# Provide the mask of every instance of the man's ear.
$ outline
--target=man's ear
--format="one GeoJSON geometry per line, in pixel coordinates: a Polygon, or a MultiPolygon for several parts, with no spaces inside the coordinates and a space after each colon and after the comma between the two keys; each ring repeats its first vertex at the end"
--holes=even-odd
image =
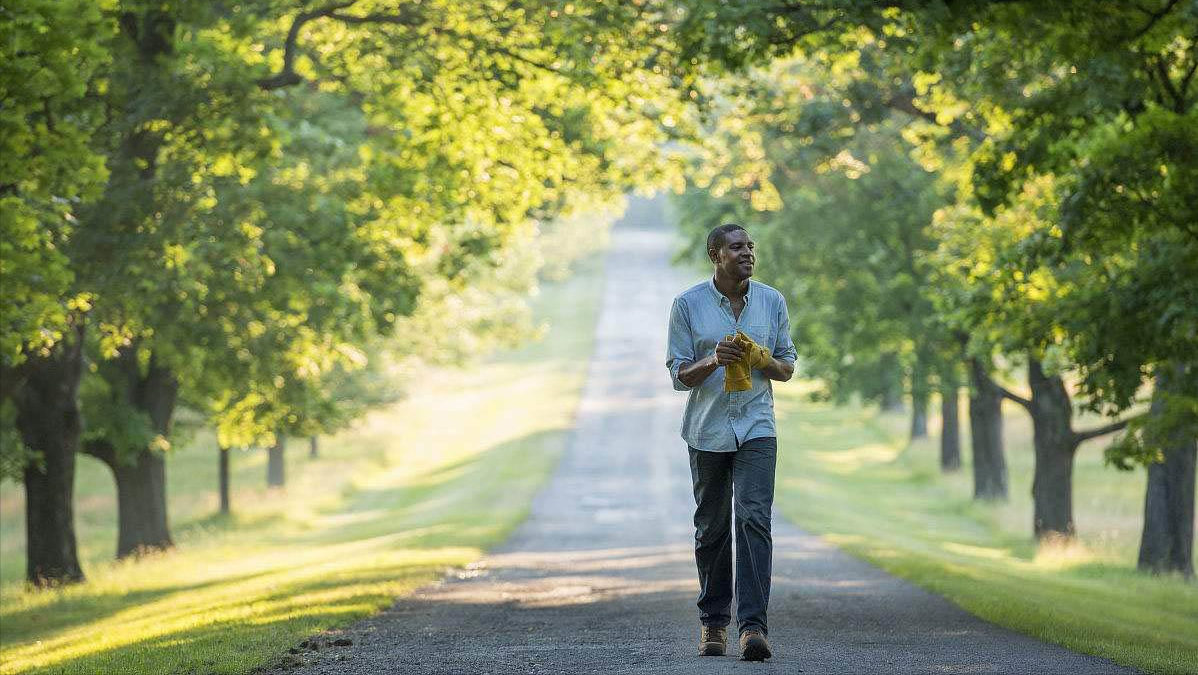
{"type": "Polygon", "coordinates": [[[707,252],[708,252],[709,261],[715,264],[719,263],[718,251],[715,249],[709,248],[707,252]]]}

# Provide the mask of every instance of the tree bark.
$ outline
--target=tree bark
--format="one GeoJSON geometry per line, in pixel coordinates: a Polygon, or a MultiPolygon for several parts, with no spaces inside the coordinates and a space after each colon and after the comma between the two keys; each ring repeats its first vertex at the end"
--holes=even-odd
{"type": "MultiPolygon", "coordinates": [[[[107,464],[113,473],[118,495],[118,528],[117,559],[150,551],[168,549],[174,546],[170,533],[167,500],[165,457],[161,451],[147,447],[132,453],[119,451],[110,443],[103,440],[86,444],[84,450],[107,464]]],[[[124,391],[128,404],[147,414],[154,432],[164,437],[169,437],[178,391],[178,383],[171,370],[158,364],[152,353],[145,375],[140,370],[136,347],[124,351],[117,357],[115,365],[118,376],[124,378],[124,391]]]]}
{"type": "MultiPolygon", "coordinates": [[[[1173,433],[1164,452],[1164,462],[1149,465],[1142,536],[1138,560],[1138,569],[1156,574],[1178,572],[1189,579],[1194,577],[1193,552],[1195,509],[1195,477],[1198,446],[1195,429],[1183,425],[1173,433]]],[[[1158,418],[1164,413],[1163,396],[1170,392],[1177,377],[1185,374],[1185,368],[1174,368],[1175,372],[1163,371],[1157,378],[1157,388],[1149,415],[1158,418]]]]}
{"type": "Polygon", "coordinates": [[[315,435],[309,437],[309,458],[315,459],[319,457],[318,441],[318,437],[315,435]]]}
{"type": "Polygon", "coordinates": [[[1028,360],[1028,380],[1032,395],[1028,409],[1033,421],[1034,475],[1032,491],[1034,504],[1033,522],[1035,535],[1038,540],[1062,538],[1071,539],[1076,535],[1072,509],[1072,475],[1075,455],[1079,440],[1072,430],[1072,405],[1070,396],[1061,377],[1045,375],[1041,362],[1033,357],[1028,360]]]}
{"type": "Polygon", "coordinates": [[[928,395],[924,394],[914,396],[912,402],[912,412],[910,432],[910,440],[914,440],[927,437],[928,433],[927,428],[928,395]]]}
{"type": "Polygon", "coordinates": [[[171,548],[173,544],[169,530],[166,500],[165,458],[162,453],[146,449],[139,452],[131,464],[118,463],[112,468],[117,486],[119,523],[117,557],[123,558],[151,551],[171,548]]]}
{"type": "Polygon", "coordinates": [[[279,432],[276,437],[276,443],[268,450],[267,479],[267,485],[271,487],[283,487],[285,483],[285,436],[279,432]]]}
{"type": "Polygon", "coordinates": [[[219,454],[219,513],[223,515],[229,515],[231,512],[230,493],[230,453],[228,447],[221,446],[218,450],[219,454]]]}
{"type": "Polygon", "coordinates": [[[904,412],[903,397],[903,385],[902,370],[897,355],[890,353],[881,355],[880,364],[880,373],[883,380],[880,404],[882,410],[888,412],[904,412]]]}
{"type": "Polygon", "coordinates": [[[922,358],[913,368],[911,389],[912,409],[910,432],[910,440],[913,441],[920,438],[926,438],[928,434],[927,423],[928,402],[930,397],[930,392],[928,382],[927,371],[922,358]]]}
{"type": "Polygon", "coordinates": [[[54,584],[82,581],[84,577],[78,559],[73,516],[74,475],[82,428],[78,399],[78,388],[83,372],[83,330],[81,326],[54,348],[48,357],[31,357],[20,367],[21,383],[14,398],[16,406],[16,426],[26,446],[41,455],[41,460],[25,466],[23,478],[26,500],[26,579],[38,588],[54,584]]]}
{"type": "Polygon", "coordinates": [[[1000,387],[989,377],[988,367],[975,357],[970,362],[971,389],[969,411],[971,426],[971,444],[973,457],[974,499],[1007,501],[1008,497],[1008,475],[1004,452],[1001,408],[1002,396],[1000,387]]]}
{"type": "Polygon", "coordinates": [[[905,408],[901,396],[897,390],[891,389],[884,390],[880,405],[881,409],[885,412],[894,412],[899,413],[903,412],[905,408]]]}
{"type": "Polygon", "coordinates": [[[940,443],[940,465],[942,472],[949,473],[958,471],[960,467],[960,431],[958,389],[956,382],[952,382],[941,389],[941,411],[942,425],[940,443]]]}
{"type": "MultiPolygon", "coordinates": [[[[120,533],[118,539],[118,558],[150,550],[171,548],[173,544],[169,529],[166,490],[165,458],[161,452],[145,448],[140,451],[132,463],[114,471],[117,477],[118,497],[120,504],[120,533]],[[123,481],[128,484],[127,489],[120,489],[123,481]]],[[[132,392],[134,405],[148,414],[154,431],[164,437],[169,437],[178,394],[178,383],[171,370],[158,364],[152,353],[146,373],[143,377],[136,365],[136,353],[131,351],[126,364],[133,386],[132,392]]]]}

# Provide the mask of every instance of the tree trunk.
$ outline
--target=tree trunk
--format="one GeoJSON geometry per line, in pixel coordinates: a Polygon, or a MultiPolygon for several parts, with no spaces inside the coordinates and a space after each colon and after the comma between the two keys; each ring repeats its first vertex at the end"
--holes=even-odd
{"type": "Polygon", "coordinates": [[[902,369],[897,356],[892,353],[886,353],[881,356],[879,368],[883,381],[880,402],[881,410],[888,412],[904,412],[903,397],[903,384],[902,369]]]}
{"type": "Polygon", "coordinates": [[[1073,538],[1076,532],[1072,516],[1072,475],[1075,455],[1079,440],[1072,430],[1072,406],[1070,396],[1061,377],[1045,375],[1041,362],[1033,357],[1028,360],[1028,381],[1032,394],[1028,408],[1033,423],[1034,475],[1032,492],[1034,504],[1034,532],[1037,539],[1073,538]]]}
{"type": "Polygon", "coordinates": [[[309,458],[315,459],[319,457],[318,441],[318,437],[314,435],[309,438],[309,458]]]}
{"type": "MultiPolygon", "coordinates": [[[[1142,536],[1137,567],[1143,571],[1154,573],[1181,572],[1187,579],[1194,577],[1193,552],[1195,510],[1195,476],[1198,447],[1195,430],[1183,425],[1172,434],[1164,451],[1164,462],[1149,465],[1142,536]]],[[[1176,372],[1162,372],[1157,378],[1157,387],[1150,414],[1158,419],[1164,412],[1163,395],[1167,395],[1174,385],[1173,379],[1185,375],[1185,368],[1178,368],[1176,372]]]]}
{"type": "Polygon", "coordinates": [[[880,404],[880,408],[885,412],[902,413],[905,409],[900,393],[894,389],[886,389],[883,394],[880,404]]]}
{"type": "Polygon", "coordinates": [[[285,437],[280,432],[276,437],[276,443],[268,450],[267,479],[267,485],[271,487],[283,487],[285,483],[285,437]]]}
{"type": "Polygon", "coordinates": [[[971,426],[971,445],[973,457],[974,498],[979,499],[1007,501],[1008,497],[1008,477],[1003,444],[1001,405],[1002,401],[1001,388],[988,376],[988,368],[978,358],[972,358],[970,363],[971,389],[969,411],[971,426]]]}
{"type": "Polygon", "coordinates": [[[173,546],[169,529],[165,490],[165,458],[163,453],[146,449],[137,454],[132,464],[117,462],[113,469],[117,487],[119,524],[117,558],[123,558],[155,550],[164,550],[173,546]]]}
{"type": "Polygon", "coordinates": [[[1076,535],[1072,514],[1072,475],[1075,455],[1080,444],[1087,440],[1101,437],[1126,427],[1127,419],[1079,433],[1072,429],[1072,401],[1063,381],[1059,376],[1045,374],[1041,362],[1033,356],[1028,359],[1028,382],[1032,393],[1029,400],[1002,389],[1004,396],[1024,406],[1033,420],[1034,468],[1033,492],[1034,507],[1033,526],[1037,540],[1071,538],[1076,535]]]}
{"type": "Polygon", "coordinates": [[[230,453],[228,447],[221,446],[218,450],[219,454],[219,513],[223,515],[229,515],[231,512],[230,495],[230,453]]]}
{"type": "Polygon", "coordinates": [[[20,368],[22,382],[14,399],[16,406],[16,425],[26,446],[41,455],[40,461],[32,462],[24,468],[24,486],[26,498],[26,579],[34,585],[40,587],[58,583],[82,581],[84,577],[78,560],[73,518],[73,495],[75,466],[82,428],[78,399],[78,389],[83,371],[83,330],[80,325],[57,346],[48,357],[30,357],[20,368]]]}
{"type": "Polygon", "coordinates": [[[928,433],[927,428],[927,419],[928,397],[926,393],[912,397],[912,412],[910,432],[910,440],[927,437],[928,433]]]}
{"type": "MultiPolygon", "coordinates": [[[[87,443],[84,450],[107,464],[113,473],[118,495],[118,528],[117,559],[149,551],[169,549],[174,545],[170,534],[167,502],[165,457],[162,451],[146,447],[133,452],[117,449],[107,439],[87,443]]],[[[171,369],[159,365],[152,353],[144,376],[139,365],[137,346],[121,352],[115,361],[115,378],[123,378],[123,389],[128,404],[148,415],[153,432],[169,438],[178,392],[178,383],[171,369]]]]}
{"type": "Polygon", "coordinates": [[[957,472],[960,468],[960,431],[958,389],[955,381],[941,388],[941,407],[942,429],[940,440],[940,465],[943,473],[957,472]]]}
{"type": "MultiPolygon", "coordinates": [[[[161,452],[147,448],[140,451],[132,463],[113,471],[117,478],[120,524],[117,558],[149,550],[165,549],[174,546],[169,532],[166,490],[165,458],[161,452]],[[127,482],[127,489],[122,489],[122,482],[127,482]]],[[[171,370],[158,364],[156,358],[151,354],[146,374],[142,376],[136,364],[136,352],[131,350],[124,362],[132,381],[132,403],[149,416],[154,432],[169,438],[178,392],[178,383],[171,370]]]]}
{"type": "Polygon", "coordinates": [[[910,440],[913,441],[920,438],[926,438],[928,434],[927,425],[928,402],[930,397],[926,368],[921,360],[916,365],[913,371],[911,388],[912,410],[910,432],[910,440]]]}

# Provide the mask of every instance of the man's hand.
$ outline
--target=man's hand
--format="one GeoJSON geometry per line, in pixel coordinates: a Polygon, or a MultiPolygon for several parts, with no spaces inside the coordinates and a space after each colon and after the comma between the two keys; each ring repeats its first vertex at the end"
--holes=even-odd
{"type": "Polygon", "coordinates": [[[735,336],[726,336],[725,339],[716,344],[714,355],[717,366],[725,366],[731,363],[736,362],[743,358],[746,352],[744,348],[735,341],[735,336]]]}

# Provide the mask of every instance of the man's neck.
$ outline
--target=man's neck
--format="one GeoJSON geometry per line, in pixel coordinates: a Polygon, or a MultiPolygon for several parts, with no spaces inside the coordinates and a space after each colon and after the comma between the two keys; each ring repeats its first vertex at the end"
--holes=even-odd
{"type": "Polygon", "coordinates": [[[713,278],[713,282],[717,290],[731,301],[737,301],[743,299],[748,290],[749,284],[749,277],[739,280],[729,277],[724,276],[716,272],[713,278]]]}

